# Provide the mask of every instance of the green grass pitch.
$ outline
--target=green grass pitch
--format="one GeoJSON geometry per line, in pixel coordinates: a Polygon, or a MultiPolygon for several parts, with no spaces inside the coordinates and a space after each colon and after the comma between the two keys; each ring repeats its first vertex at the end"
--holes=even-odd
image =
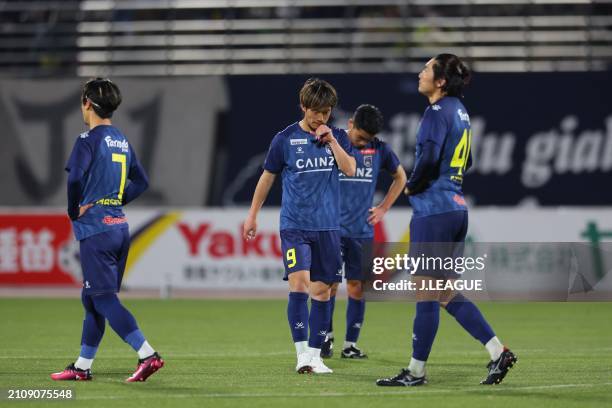
{"type": "MultiPolygon", "coordinates": [[[[414,303],[369,303],[359,345],[371,356],[365,361],[349,361],[338,358],[338,352],[327,364],[336,371],[330,375],[299,375],[294,372],[295,356],[286,321],[284,300],[124,300],[125,304],[132,310],[149,341],[165,358],[166,366],[145,383],[129,384],[122,382],[135,368],[136,354],[108,327],[93,367],[94,381],[83,383],[55,383],[49,379],[49,373],[60,369],[75,359],[79,350],[82,311],[79,299],[0,299],[0,388],[4,391],[0,404],[22,407],[46,405],[80,407],[201,407],[247,406],[252,407],[454,407],[612,407],[612,303],[484,303],[480,305],[499,337],[514,350],[520,359],[501,385],[489,387],[479,385],[488,357],[482,346],[461,329],[454,320],[442,312],[440,327],[428,365],[429,385],[415,388],[379,388],[373,383],[378,377],[393,375],[409,361],[411,346],[410,338],[414,303]],[[44,389],[70,387],[76,392],[76,401],[66,402],[6,401],[6,389],[44,389]]],[[[337,301],[334,331],[339,339],[343,338],[345,302],[337,301]]]]}

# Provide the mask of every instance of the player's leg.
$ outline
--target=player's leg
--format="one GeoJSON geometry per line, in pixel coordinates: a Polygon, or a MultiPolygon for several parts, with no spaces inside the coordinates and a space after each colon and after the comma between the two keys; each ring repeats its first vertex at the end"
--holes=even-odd
{"type": "Polygon", "coordinates": [[[139,359],[137,370],[127,381],[144,381],[152,374],[163,366],[164,362],[156,351],[152,348],[139,328],[133,315],[120,303],[117,293],[119,291],[129,250],[129,233],[126,227],[95,235],[91,243],[96,248],[95,261],[96,278],[90,285],[90,295],[95,310],[107,320],[114,331],[137,352],[139,359]]]}
{"type": "Polygon", "coordinates": [[[363,280],[365,279],[362,262],[368,254],[364,254],[364,251],[371,247],[371,239],[366,239],[344,238],[343,247],[343,257],[348,297],[346,315],[346,334],[341,357],[346,358],[368,358],[356,345],[363,324],[365,312],[365,300],[363,294],[363,280]]]}
{"type": "Polygon", "coordinates": [[[322,343],[324,342],[329,326],[331,315],[331,286],[336,282],[340,282],[342,278],[341,264],[340,235],[338,231],[323,231],[311,233],[312,253],[312,261],[310,273],[310,287],[311,303],[309,347],[312,357],[311,364],[315,373],[332,373],[331,369],[324,365],[320,357],[322,343]]]}
{"type": "MultiPolygon", "coordinates": [[[[483,344],[490,356],[489,371],[488,376],[480,383],[485,384],[495,384],[501,382],[509,370],[518,359],[509,349],[504,346],[495,334],[493,330],[477,306],[461,293],[449,290],[444,292],[441,297],[441,304],[449,314],[453,316],[460,325],[472,336],[483,344]]],[[[463,217],[458,234],[455,239],[459,244],[456,249],[454,256],[463,256],[463,243],[467,234],[468,216],[468,212],[462,212],[463,217]]]]}
{"type": "MultiPolygon", "coordinates": [[[[331,286],[330,305],[330,322],[326,338],[322,344],[321,353],[321,358],[331,358],[333,355],[333,344],[334,340],[333,325],[333,318],[335,307],[335,303],[337,291],[340,284],[340,282],[336,282],[331,286]]],[[[345,242],[347,238],[341,237],[341,251],[342,263],[344,264],[345,260],[344,260],[346,253],[345,246],[345,242]]]]}
{"type": "MultiPolygon", "coordinates": [[[[330,302],[331,284],[323,281],[311,281],[309,285],[311,300],[311,307],[309,323],[310,329],[310,333],[308,341],[309,351],[311,358],[311,365],[314,373],[323,374],[328,373],[332,373],[331,369],[324,365],[321,359],[321,348],[326,336],[330,318],[330,302]]],[[[311,280],[312,278],[312,270],[311,272],[311,280]]]]}
{"type": "Polygon", "coordinates": [[[284,280],[288,280],[289,290],[287,309],[287,319],[295,347],[297,360],[296,369],[297,373],[307,373],[312,371],[310,364],[310,355],[308,351],[308,343],[309,311],[308,307],[310,272],[311,255],[310,248],[305,239],[303,232],[294,230],[284,230],[280,232],[285,272],[284,280]]]}
{"type": "Polygon", "coordinates": [[[91,371],[91,367],[100,342],[103,336],[105,327],[105,320],[103,316],[96,312],[91,299],[83,289],[81,298],[85,311],[85,317],[83,323],[81,346],[81,350],[79,356],[75,362],[66,367],[63,371],[51,374],[52,380],[89,380],[92,378],[91,371]]]}
{"type": "Polygon", "coordinates": [[[365,300],[363,294],[363,281],[359,280],[347,280],[347,285],[348,299],[346,315],[346,333],[341,356],[344,358],[359,359],[367,358],[367,355],[356,346],[364,320],[365,310],[365,300]]]}
{"type": "Polygon", "coordinates": [[[330,301],[330,322],[326,337],[322,345],[321,350],[321,358],[331,358],[333,355],[333,344],[334,340],[333,325],[333,316],[335,308],[335,303],[337,291],[340,283],[336,282],[331,286],[330,301]]]}
{"type": "Polygon", "coordinates": [[[105,328],[105,318],[95,310],[92,299],[82,291],[81,299],[86,312],[83,324],[81,347],[81,352],[79,357],[75,363],[75,368],[86,370],[91,369],[92,364],[96,354],[100,342],[104,334],[105,328]]]}
{"type": "MultiPolygon", "coordinates": [[[[427,384],[425,366],[433,345],[439,324],[440,314],[440,291],[420,289],[430,287],[430,282],[434,283],[439,280],[445,280],[445,276],[441,275],[442,271],[431,269],[420,269],[414,272],[411,280],[415,283],[416,291],[416,312],[413,324],[412,344],[413,348],[412,356],[408,367],[402,370],[397,376],[378,380],[376,384],[384,386],[414,386],[427,384]]],[[[410,254],[412,258],[421,256],[430,257],[439,256],[440,248],[436,243],[452,241],[455,233],[447,222],[444,214],[411,219],[410,234],[411,239],[410,254]]]]}
{"type": "Polygon", "coordinates": [[[296,367],[296,371],[301,374],[313,372],[310,364],[311,358],[308,346],[308,339],[309,317],[308,300],[309,270],[299,270],[288,275],[289,291],[287,310],[287,317],[293,340],[295,347],[297,360],[296,367]]]}

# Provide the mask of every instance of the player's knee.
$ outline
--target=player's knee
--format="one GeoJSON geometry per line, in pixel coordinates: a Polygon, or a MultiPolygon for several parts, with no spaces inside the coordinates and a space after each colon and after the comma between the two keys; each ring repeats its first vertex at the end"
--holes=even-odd
{"type": "Polygon", "coordinates": [[[95,312],[95,308],[91,296],[86,294],[85,291],[82,291],[81,296],[81,300],[85,310],[89,312],[95,312]]]}
{"type": "Polygon", "coordinates": [[[102,294],[92,295],[91,298],[96,311],[103,315],[107,315],[111,308],[117,305],[120,305],[120,302],[118,298],[116,293],[106,293],[102,294]]]}
{"type": "Polygon", "coordinates": [[[308,282],[300,280],[289,281],[289,288],[290,292],[297,292],[308,293],[309,291],[308,282]]]}
{"type": "Polygon", "coordinates": [[[314,299],[320,301],[329,301],[331,294],[331,285],[324,282],[317,282],[319,281],[310,283],[310,296],[314,299]]]}
{"type": "Polygon", "coordinates": [[[289,274],[288,278],[289,290],[292,292],[296,292],[309,293],[309,276],[308,271],[300,271],[289,274]]]}
{"type": "Polygon", "coordinates": [[[348,296],[352,298],[357,300],[361,300],[363,297],[363,284],[361,281],[357,280],[348,280],[347,283],[347,288],[348,296]]]}

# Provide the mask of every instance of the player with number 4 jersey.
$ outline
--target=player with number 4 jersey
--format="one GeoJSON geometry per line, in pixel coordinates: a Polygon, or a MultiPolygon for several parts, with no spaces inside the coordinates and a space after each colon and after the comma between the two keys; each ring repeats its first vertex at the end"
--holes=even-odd
{"type": "MultiPolygon", "coordinates": [[[[472,163],[471,149],[472,133],[469,115],[461,100],[464,86],[468,84],[471,75],[469,69],[457,56],[450,54],[440,54],[428,61],[419,75],[419,92],[428,98],[429,104],[422,118],[417,134],[416,158],[413,170],[405,188],[413,208],[413,215],[410,225],[410,257],[426,256],[437,259],[461,258],[468,225],[468,213],[462,190],[464,175],[472,163]]],[[[412,279],[416,288],[416,314],[414,319],[412,340],[413,352],[409,365],[394,377],[379,379],[376,383],[381,386],[415,386],[427,384],[425,366],[438,330],[440,307],[444,308],[465,330],[482,344],[490,355],[487,375],[480,384],[499,384],[517,360],[516,356],[502,344],[476,305],[461,293],[453,290],[426,290],[417,288],[430,288],[460,278],[460,274],[442,269],[426,269],[422,267],[414,271],[412,279]]]]}

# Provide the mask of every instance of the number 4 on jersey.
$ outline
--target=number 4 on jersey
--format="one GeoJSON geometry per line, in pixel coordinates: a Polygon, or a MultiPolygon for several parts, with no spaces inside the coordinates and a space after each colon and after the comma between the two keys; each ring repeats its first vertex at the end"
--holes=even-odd
{"type": "Polygon", "coordinates": [[[451,176],[451,180],[462,181],[463,173],[466,168],[470,152],[472,135],[472,130],[465,129],[460,140],[455,149],[450,165],[453,168],[457,168],[457,176],[451,176]]]}

